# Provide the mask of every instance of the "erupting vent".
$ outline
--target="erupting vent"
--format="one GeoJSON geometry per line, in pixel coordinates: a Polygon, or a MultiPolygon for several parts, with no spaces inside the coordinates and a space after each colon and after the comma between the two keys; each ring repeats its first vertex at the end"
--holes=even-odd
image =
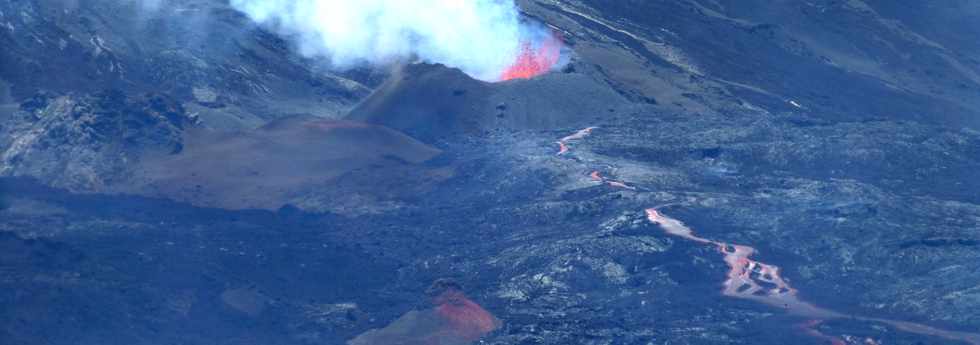
{"type": "Polygon", "coordinates": [[[503,81],[514,79],[529,79],[547,72],[551,70],[559,62],[561,53],[562,43],[560,39],[554,35],[549,35],[548,38],[535,45],[530,42],[523,42],[521,53],[513,64],[502,73],[500,80],[503,81]]]}

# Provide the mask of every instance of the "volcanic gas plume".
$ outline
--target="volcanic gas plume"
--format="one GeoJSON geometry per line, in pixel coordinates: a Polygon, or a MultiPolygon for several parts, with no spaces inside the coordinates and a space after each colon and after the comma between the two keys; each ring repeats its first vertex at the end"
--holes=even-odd
{"type": "Polygon", "coordinates": [[[471,76],[486,81],[498,81],[517,78],[528,78],[547,72],[558,63],[561,50],[561,41],[544,26],[521,17],[514,0],[469,0],[463,1],[441,0],[230,0],[231,5],[254,20],[292,39],[303,55],[323,59],[336,69],[368,64],[376,66],[400,62],[418,61],[444,65],[459,69],[471,76]]]}

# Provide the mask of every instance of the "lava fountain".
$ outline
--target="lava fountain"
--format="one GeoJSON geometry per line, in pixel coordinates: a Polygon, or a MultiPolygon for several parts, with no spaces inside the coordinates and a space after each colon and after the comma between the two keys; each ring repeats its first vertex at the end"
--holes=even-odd
{"type": "Polygon", "coordinates": [[[515,79],[529,79],[546,73],[558,65],[561,57],[561,51],[563,44],[561,40],[556,34],[552,33],[539,42],[524,41],[521,45],[521,50],[514,63],[505,70],[501,75],[499,79],[503,81],[515,79]]]}

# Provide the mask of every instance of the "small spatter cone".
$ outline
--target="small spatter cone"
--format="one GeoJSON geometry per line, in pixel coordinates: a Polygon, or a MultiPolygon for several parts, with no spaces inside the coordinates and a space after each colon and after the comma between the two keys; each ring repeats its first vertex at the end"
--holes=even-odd
{"type": "Polygon", "coordinates": [[[448,323],[452,332],[458,337],[468,341],[472,341],[477,339],[484,335],[497,329],[501,326],[501,322],[487,311],[477,304],[468,298],[460,291],[453,289],[448,289],[436,298],[435,302],[437,305],[435,309],[436,313],[448,323]]]}

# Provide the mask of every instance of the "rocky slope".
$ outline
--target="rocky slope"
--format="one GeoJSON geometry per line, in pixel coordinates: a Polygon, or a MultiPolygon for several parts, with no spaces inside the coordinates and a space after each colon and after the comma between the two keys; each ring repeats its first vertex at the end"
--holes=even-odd
{"type": "Polygon", "coordinates": [[[0,338],[15,343],[343,344],[382,341],[521,344],[975,344],[980,326],[977,251],[980,235],[978,84],[977,6],[968,1],[899,4],[886,1],[519,1],[522,11],[561,32],[571,61],[561,69],[530,80],[484,83],[442,66],[410,65],[389,71],[328,72],[293,54],[288,42],[251,26],[219,1],[172,1],[150,10],[131,3],[0,1],[0,42],[12,48],[0,52],[0,158],[0,302],[0,338]],[[434,301],[427,288],[449,276],[461,298],[434,301]],[[725,281],[752,281],[756,292],[723,286],[725,281]],[[65,77],[51,81],[36,75],[49,68],[65,77]],[[798,312],[803,304],[828,312],[798,312]],[[109,21],[109,14],[131,14],[121,21],[109,21]]]}
{"type": "Polygon", "coordinates": [[[92,94],[113,88],[129,94],[152,92],[165,94],[181,102],[190,113],[198,113],[206,126],[216,128],[251,128],[277,117],[289,114],[314,114],[327,117],[336,117],[370,90],[360,82],[371,83],[370,78],[347,77],[326,72],[291,52],[288,42],[257,28],[244,17],[221,2],[196,0],[157,2],[158,6],[150,6],[151,1],[23,1],[6,0],[0,3],[0,42],[5,48],[0,54],[0,78],[8,84],[11,97],[18,100],[42,91],[57,95],[69,93],[92,94]]]}

